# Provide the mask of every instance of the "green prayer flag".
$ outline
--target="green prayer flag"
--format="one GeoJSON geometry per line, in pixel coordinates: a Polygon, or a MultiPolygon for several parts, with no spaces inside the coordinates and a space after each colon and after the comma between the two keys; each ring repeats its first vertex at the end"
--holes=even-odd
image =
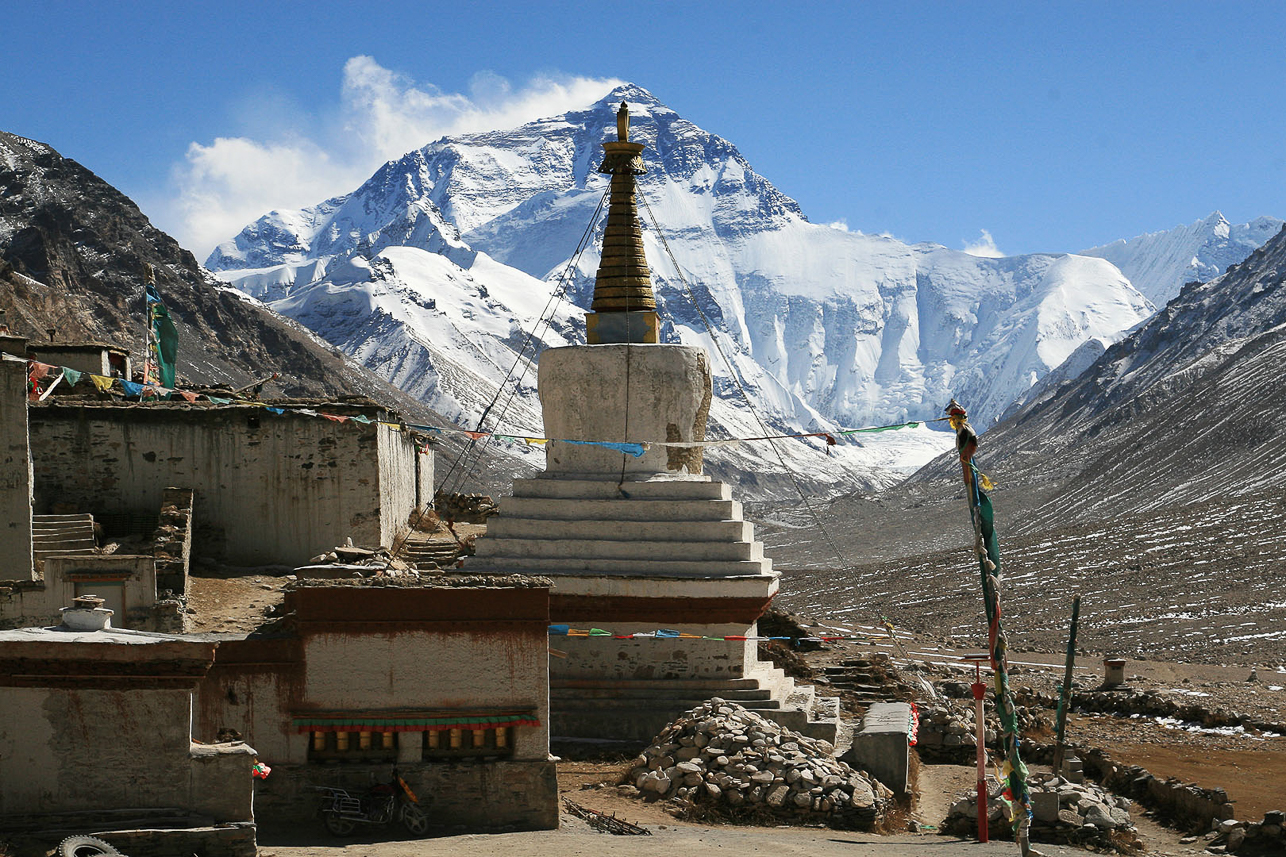
{"type": "Polygon", "coordinates": [[[175,387],[177,349],[178,339],[176,328],[154,285],[149,283],[145,290],[150,323],[152,332],[151,357],[157,369],[159,382],[163,387],[175,387]]]}

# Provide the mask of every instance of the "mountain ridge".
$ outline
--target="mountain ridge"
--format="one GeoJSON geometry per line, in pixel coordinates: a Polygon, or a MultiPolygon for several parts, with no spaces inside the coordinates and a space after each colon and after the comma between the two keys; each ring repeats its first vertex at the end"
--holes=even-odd
{"type": "MultiPolygon", "coordinates": [[[[709,334],[686,296],[691,286],[758,409],[776,431],[815,431],[928,419],[954,394],[977,400],[980,424],[999,414],[1012,399],[1088,339],[1110,342],[1153,310],[1110,262],[1067,254],[982,259],[938,245],[914,245],[810,223],[796,204],[754,171],[732,143],[703,131],[637,86],[627,84],[588,108],[502,131],[445,138],[388,163],[354,192],[306,210],[268,214],[214,251],[208,261],[221,278],[302,321],[385,377],[393,375],[386,351],[353,337],[353,322],[334,328],[337,312],[321,307],[348,291],[348,314],[391,281],[362,283],[335,267],[361,257],[360,268],[390,268],[402,285],[403,306],[435,300],[438,311],[455,312],[435,295],[442,279],[471,279],[491,296],[510,295],[496,311],[508,317],[500,342],[514,325],[529,330],[536,318],[517,312],[513,290],[484,281],[505,266],[510,286],[526,276],[551,288],[562,276],[572,305],[556,316],[547,345],[584,340],[577,313],[588,305],[599,252],[594,247],[572,264],[571,256],[607,185],[596,170],[600,143],[614,134],[616,106],[624,96],[632,110],[631,139],[644,143],[648,173],[639,179],[647,250],[667,341],[709,345],[709,334]],[[399,246],[441,254],[459,269],[431,268],[393,250],[408,235],[418,236],[399,246]],[[658,219],[666,242],[654,232],[648,214],[658,219]],[[667,249],[683,268],[680,278],[667,249]]],[[[500,383],[474,356],[446,353],[406,314],[396,314],[405,348],[421,351],[418,373],[441,381],[421,392],[441,412],[465,414],[491,393],[451,387],[451,378],[487,378],[490,390],[500,383]]],[[[734,436],[763,433],[737,401],[725,367],[718,366],[715,423],[734,436]]],[[[452,334],[497,357],[495,334],[471,307],[472,316],[451,315],[452,334]]]]}

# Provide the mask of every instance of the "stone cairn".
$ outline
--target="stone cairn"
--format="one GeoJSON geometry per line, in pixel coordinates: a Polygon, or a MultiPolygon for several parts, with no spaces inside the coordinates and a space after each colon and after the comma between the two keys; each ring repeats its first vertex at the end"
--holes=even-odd
{"type": "Polygon", "coordinates": [[[885,785],[835,759],[831,743],[802,736],[732,702],[715,697],[674,720],[634,762],[621,788],[624,793],[654,799],[669,798],[691,815],[737,818],[772,816],[785,820],[822,822],[836,828],[868,830],[878,824],[893,797],[885,785]]]}
{"type": "MultiPolygon", "coordinates": [[[[1099,851],[1131,854],[1143,850],[1129,814],[1130,799],[1116,796],[1091,783],[1074,783],[1053,774],[1034,774],[1028,781],[1031,794],[1033,814],[1030,836],[1033,842],[1065,843],[1099,851]]],[[[977,797],[973,795],[953,803],[942,826],[944,832],[972,838],[977,835],[977,797]]],[[[999,796],[988,800],[989,832],[992,838],[1007,838],[1013,834],[999,796]]]]}

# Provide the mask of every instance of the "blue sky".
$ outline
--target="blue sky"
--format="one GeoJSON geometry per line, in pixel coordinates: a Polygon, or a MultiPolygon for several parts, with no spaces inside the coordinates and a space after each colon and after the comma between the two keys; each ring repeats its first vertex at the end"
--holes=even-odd
{"type": "Polygon", "coordinates": [[[92,3],[8,0],[5,62],[0,77],[0,128],[49,143],[133,196],[151,218],[203,258],[213,244],[269,208],[295,207],[352,189],[379,164],[439,135],[588,104],[614,79],[638,82],[691,121],[734,142],[758,171],[799,202],[811,220],[961,248],[988,232],[1003,252],[1070,251],[1199,219],[1217,208],[1236,223],[1264,214],[1286,217],[1285,7],[1278,3],[633,3],[363,3],[92,3]]]}

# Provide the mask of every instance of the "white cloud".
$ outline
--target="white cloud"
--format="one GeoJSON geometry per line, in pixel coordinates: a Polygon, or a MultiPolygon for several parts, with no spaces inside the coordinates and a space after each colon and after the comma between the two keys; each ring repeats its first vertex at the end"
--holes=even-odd
{"type": "Polygon", "coordinates": [[[841,218],[837,220],[827,224],[830,228],[845,232],[849,232],[850,230],[846,219],[841,218]]]}
{"type": "Polygon", "coordinates": [[[988,258],[1002,258],[1006,255],[997,247],[991,234],[987,229],[981,229],[980,238],[974,242],[963,241],[963,252],[974,256],[988,258]]]}
{"type": "Polygon", "coordinates": [[[613,79],[537,76],[517,88],[495,73],[481,72],[471,80],[469,94],[451,93],[385,68],[369,56],[355,56],[345,63],[338,110],[329,110],[330,116],[294,118],[295,127],[285,127],[268,139],[239,136],[219,137],[207,144],[191,142],[184,159],[171,170],[175,195],[158,206],[158,223],[203,260],[214,245],[235,235],[242,227],[270,210],[302,207],[354,190],[383,163],[446,135],[505,128],[591,104],[621,82],[613,79]],[[301,126],[306,122],[317,131],[310,133],[301,126]]]}

